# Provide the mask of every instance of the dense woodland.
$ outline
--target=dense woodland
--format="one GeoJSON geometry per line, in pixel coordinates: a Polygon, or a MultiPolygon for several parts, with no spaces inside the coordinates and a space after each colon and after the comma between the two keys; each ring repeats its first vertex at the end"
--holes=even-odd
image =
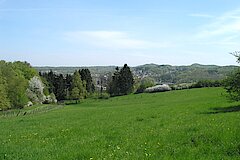
{"type": "MultiPolygon", "coordinates": [[[[34,105],[32,104],[52,103],[61,102],[65,100],[73,100],[77,103],[82,100],[86,98],[91,97],[95,92],[95,87],[90,71],[87,69],[76,70],[73,74],[69,74],[65,75],[61,74],[57,74],[52,71],[49,72],[39,73],[30,64],[26,62],[10,62],[0,61],[0,110],[16,109],[20,109],[24,107],[34,105]]],[[[101,93],[99,97],[100,98],[109,94],[112,96],[125,95],[133,92],[133,86],[134,82],[132,73],[127,65],[125,65],[119,72],[118,67],[114,74],[109,82],[107,93],[101,89],[101,93]]]]}
{"type": "Polygon", "coordinates": [[[27,103],[28,102],[27,89],[29,86],[29,82],[33,77],[38,75],[37,71],[30,66],[31,65],[26,62],[15,62],[11,63],[11,62],[0,61],[0,108],[1,110],[13,108],[23,108],[27,103]]]}

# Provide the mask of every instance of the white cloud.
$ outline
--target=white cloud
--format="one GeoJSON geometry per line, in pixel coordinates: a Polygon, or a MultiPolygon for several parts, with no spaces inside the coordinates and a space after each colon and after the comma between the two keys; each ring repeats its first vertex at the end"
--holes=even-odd
{"type": "Polygon", "coordinates": [[[131,38],[129,34],[125,32],[115,31],[72,31],[74,32],[69,32],[65,33],[65,37],[69,40],[75,43],[87,44],[96,47],[107,49],[145,49],[158,48],[167,47],[170,45],[165,43],[154,42],[136,39],[135,38],[131,38]]]}
{"type": "Polygon", "coordinates": [[[221,16],[214,18],[214,21],[211,23],[203,27],[201,32],[197,34],[197,37],[200,38],[209,38],[219,36],[229,36],[231,37],[235,35],[240,35],[240,11],[239,9],[237,10],[233,10],[235,11],[225,13],[221,16]]]}
{"type": "Polygon", "coordinates": [[[204,14],[195,13],[188,15],[192,17],[206,18],[214,18],[215,16],[208,14],[204,14]]]}

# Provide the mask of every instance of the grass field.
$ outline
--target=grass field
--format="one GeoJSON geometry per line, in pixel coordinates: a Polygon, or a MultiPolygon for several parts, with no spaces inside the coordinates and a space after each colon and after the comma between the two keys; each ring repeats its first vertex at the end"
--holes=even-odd
{"type": "Polygon", "coordinates": [[[167,92],[163,93],[132,95],[112,98],[107,100],[86,100],[82,103],[77,105],[71,105],[58,109],[47,112],[16,117],[14,116],[0,118],[0,159],[20,159],[24,160],[47,159],[60,159],[64,160],[85,159],[120,159],[118,160],[128,159],[132,160],[139,159],[229,159],[240,159],[240,111],[239,102],[230,102],[225,98],[223,89],[219,88],[206,88],[204,89],[197,89],[167,92]]]}

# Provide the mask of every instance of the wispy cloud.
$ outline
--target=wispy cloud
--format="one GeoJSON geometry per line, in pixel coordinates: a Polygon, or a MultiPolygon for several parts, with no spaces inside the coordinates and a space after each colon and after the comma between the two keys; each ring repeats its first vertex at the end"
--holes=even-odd
{"type": "Polygon", "coordinates": [[[205,18],[214,18],[215,16],[208,14],[192,13],[194,14],[190,14],[188,15],[192,17],[205,18]]]}
{"type": "Polygon", "coordinates": [[[230,12],[226,13],[221,16],[214,18],[214,20],[212,23],[208,24],[202,28],[202,31],[196,35],[200,38],[222,36],[233,36],[240,35],[240,9],[230,12]]]}
{"type": "Polygon", "coordinates": [[[108,49],[144,49],[157,48],[168,47],[169,45],[170,44],[154,42],[136,39],[135,38],[131,38],[129,34],[125,32],[115,31],[74,31],[72,32],[68,32],[64,34],[67,39],[75,43],[84,43],[97,47],[108,49]]]}

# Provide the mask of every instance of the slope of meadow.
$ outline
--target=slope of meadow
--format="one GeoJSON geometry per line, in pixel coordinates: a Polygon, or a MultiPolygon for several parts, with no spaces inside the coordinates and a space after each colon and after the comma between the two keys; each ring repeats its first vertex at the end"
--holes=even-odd
{"type": "Polygon", "coordinates": [[[26,160],[41,159],[129,159],[224,159],[240,159],[240,116],[240,104],[236,102],[230,102],[225,98],[223,89],[219,88],[206,88],[204,89],[195,89],[152,94],[145,94],[133,95],[111,98],[107,100],[87,100],[80,104],[76,105],[70,105],[63,108],[43,113],[14,117],[0,117],[0,159],[22,159],[26,160]]]}

